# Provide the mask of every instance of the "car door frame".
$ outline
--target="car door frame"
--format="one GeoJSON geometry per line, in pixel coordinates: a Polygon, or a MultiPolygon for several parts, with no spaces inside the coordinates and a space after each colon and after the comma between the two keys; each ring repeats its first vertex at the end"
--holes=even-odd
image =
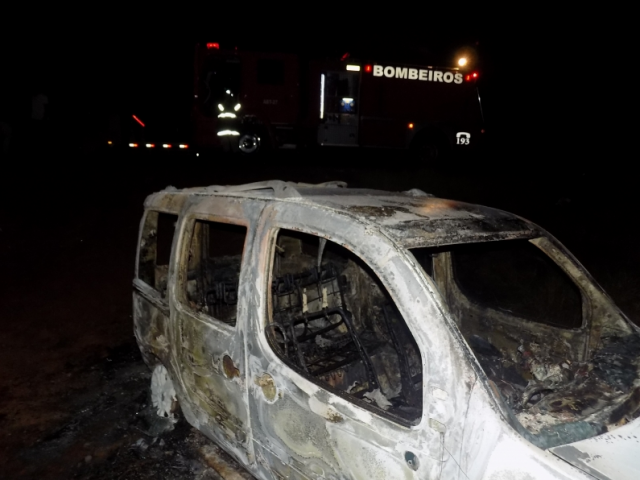
{"type": "Polygon", "coordinates": [[[179,232],[181,219],[180,215],[183,199],[179,199],[176,203],[177,209],[168,208],[160,202],[147,199],[139,228],[133,284],[133,300],[134,334],[141,349],[141,353],[146,363],[151,367],[159,362],[169,369],[173,367],[173,354],[171,346],[174,337],[173,320],[171,312],[171,300],[170,296],[173,274],[175,266],[175,245],[179,232]],[[158,289],[139,278],[140,258],[143,241],[144,228],[150,213],[173,215],[177,217],[173,235],[167,275],[167,286],[164,297],[158,289]]]}
{"type": "Polygon", "coordinates": [[[265,475],[287,475],[291,478],[360,478],[371,474],[370,467],[357,448],[348,448],[352,443],[366,449],[367,442],[373,445],[367,452],[378,453],[368,460],[382,468],[395,468],[404,478],[439,478],[442,471],[458,476],[462,433],[468,400],[476,377],[462,354],[458,341],[444,322],[441,309],[428,293],[433,286],[426,288],[414,262],[375,226],[364,224],[354,217],[327,208],[291,203],[284,205],[275,202],[264,210],[257,233],[256,262],[255,298],[259,300],[251,326],[256,336],[255,343],[248,345],[249,363],[249,396],[254,443],[258,463],[265,475]],[[288,366],[271,348],[264,332],[269,316],[268,285],[271,277],[273,253],[277,232],[281,229],[294,230],[322,237],[346,247],[368,264],[388,291],[407,324],[420,350],[423,364],[423,413],[418,425],[406,426],[392,421],[382,413],[361,406],[341,395],[327,389],[288,366]],[[278,421],[278,411],[288,411],[289,421],[307,425],[307,433],[316,433],[323,445],[315,445],[315,451],[305,451],[282,427],[283,421],[278,421]],[[434,320],[429,333],[415,321],[425,316],[434,320]],[[419,464],[410,465],[408,454],[414,454],[419,464]],[[273,407],[279,402],[288,404],[287,408],[273,407]]]}
{"type": "Polygon", "coordinates": [[[254,460],[251,425],[249,419],[246,382],[246,355],[245,342],[248,306],[249,302],[245,286],[251,277],[249,265],[255,236],[255,225],[263,204],[251,205],[251,200],[238,201],[228,196],[211,196],[186,206],[181,215],[179,240],[175,255],[177,264],[171,294],[171,312],[176,331],[175,356],[178,366],[178,378],[182,392],[181,405],[188,422],[197,428],[245,465],[250,466],[254,460]],[[240,269],[236,325],[232,326],[189,307],[184,296],[187,278],[189,248],[196,220],[215,222],[243,226],[247,228],[240,269]],[[209,389],[209,399],[199,391],[192,375],[188,370],[182,350],[185,342],[183,325],[185,321],[195,323],[205,337],[206,354],[212,357],[200,371],[213,379],[219,388],[214,392],[209,389]],[[223,339],[218,349],[211,342],[217,338],[223,339]]]}

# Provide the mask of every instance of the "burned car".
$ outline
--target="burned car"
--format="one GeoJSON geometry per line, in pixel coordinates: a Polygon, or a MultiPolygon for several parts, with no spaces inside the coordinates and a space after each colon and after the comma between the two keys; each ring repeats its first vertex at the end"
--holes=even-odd
{"type": "Polygon", "coordinates": [[[640,330],[627,319],[581,265],[559,242],[532,222],[499,210],[436,198],[416,189],[400,193],[348,188],[341,181],[315,185],[270,181],[244,185],[162,190],[147,197],[141,223],[134,288],[135,334],[144,358],[153,371],[151,395],[160,415],[172,417],[176,402],[187,421],[225,449],[259,479],[361,479],[384,478],[499,479],[640,478],[640,330]]]}

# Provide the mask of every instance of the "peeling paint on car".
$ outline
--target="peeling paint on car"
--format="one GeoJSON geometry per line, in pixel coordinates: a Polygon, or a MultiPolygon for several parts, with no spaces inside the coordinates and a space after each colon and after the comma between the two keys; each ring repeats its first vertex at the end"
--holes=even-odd
{"type": "Polygon", "coordinates": [[[277,390],[273,378],[267,373],[266,373],[256,379],[256,384],[261,388],[264,395],[267,400],[273,402],[276,398],[276,394],[277,390]]]}

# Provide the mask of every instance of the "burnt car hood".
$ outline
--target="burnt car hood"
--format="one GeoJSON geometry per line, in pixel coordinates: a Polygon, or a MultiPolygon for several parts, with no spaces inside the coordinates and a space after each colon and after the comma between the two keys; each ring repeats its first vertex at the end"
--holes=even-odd
{"type": "Polygon", "coordinates": [[[549,449],[552,453],[576,467],[601,480],[636,480],[640,478],[640,418],[609,433],[573,443],[556,447],[549,449]]]}

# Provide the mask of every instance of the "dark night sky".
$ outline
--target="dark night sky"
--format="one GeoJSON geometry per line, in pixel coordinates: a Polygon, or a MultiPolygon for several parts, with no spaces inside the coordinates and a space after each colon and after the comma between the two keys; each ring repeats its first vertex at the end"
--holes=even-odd
{"type": "Polygon", "coordinates": [[[162,18],[153,11],[111,11],[105,6],[82,15],[57,10],[27,19],[17,36],[4,28],[1,53],[3,62],[0,97],[3,116],[28,118],[31,89],[41,83],[51,99],[51,110],[67,119],[94,116],[107,109],[152,109],[156,115],[171,117],[186,115],[191,95],[193,45],[198,41],[218,41],[224,46],[282,50],[287,48],[338,56],[347,51],[369,51],[393,54],[406,50],[453,52],[456,47],[477,42],[482,61],[483,100],[489,126],[503,136],[505,145],[516,146],[523,138],[530,152],[547,152],[537,140],[541,134],[547,138],[572,137],[574,146],[592,138],[597,124],[603,146],[612,144],[610,125],[618,120],[619,107],[632,95],[623,52],[630,50],[623,23],[628,14],[616,11],[557,11],[522,4],[510,11],[493,11],[456,5],[451,10],[419,10],[408,7],[400,11],[341,12],[325,6],[318,14],[301,13],[298,22],[284,22],[276,10],[225,9],[182,6],[162,18]],[[603,120],[593,123],[594,116],[603,120]]]}

